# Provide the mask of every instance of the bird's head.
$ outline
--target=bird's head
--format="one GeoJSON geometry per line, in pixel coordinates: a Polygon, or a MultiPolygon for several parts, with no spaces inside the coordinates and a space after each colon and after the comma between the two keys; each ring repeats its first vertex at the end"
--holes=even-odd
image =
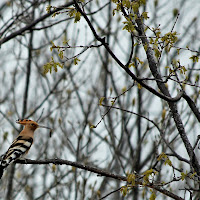
{"type": "Polygon", "coordinates": [[[32,130],[36,130],[38,127],[39,129],[39,127],[38,123],[32,120],[28,119],[20,119],[16,120],[16,123],[20,124],[32,130]]]}
{"type": "Polygon", "coordinates": [[[52,129],[48,127],[40,125],[36,122],[32,120],[28,119],[20,119],[16,120],[16,123],[20,124],[26,127],[27,128],[28,128],[34,131],[38,128],[43,128],[50,129],[52,132],[52,129]]]}

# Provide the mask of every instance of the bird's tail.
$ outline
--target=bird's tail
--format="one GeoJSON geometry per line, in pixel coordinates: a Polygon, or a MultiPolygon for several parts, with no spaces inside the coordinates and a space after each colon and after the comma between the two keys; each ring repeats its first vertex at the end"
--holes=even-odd
{"type": "Polygon", "coordinates": [[[4,170],[4,167],[0,166],[0,180],[2,178],[4,170]]]}

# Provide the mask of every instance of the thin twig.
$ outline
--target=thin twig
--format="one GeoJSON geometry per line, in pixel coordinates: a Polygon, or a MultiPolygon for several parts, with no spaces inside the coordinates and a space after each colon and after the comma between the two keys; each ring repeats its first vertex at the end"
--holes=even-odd
{"type": "Polygon", "coordinates": [[[100,200],[104,199],[114,193],[120,190],[121,190],[122,187],[121,187],[117,189],[113,191],[112,191],[99,199],[100,200]]]}
{"type": "Polygon", "coordinates": [[[180,13],[178,13],[175,21],[171,30],[171,34],[172,33],[177,22],[180,15],[180,13]]]}
{"type": "Polygon", "coordinates": [[[54,90],[56,89],[58,85],[65,77],[65,73],[63,73],[60,78],[56,83],[49,93],[37,107],[36,105],[36,108],[27,116],[25,117],[27,118],[31,117],[40,107],[44,104],[51,94],[53,94],[54,90]]]}

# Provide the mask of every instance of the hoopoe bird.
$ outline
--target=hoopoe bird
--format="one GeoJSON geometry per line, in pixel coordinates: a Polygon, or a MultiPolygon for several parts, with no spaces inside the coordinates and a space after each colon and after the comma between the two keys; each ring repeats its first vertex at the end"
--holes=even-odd
{"type": "Polygon", "coordinates": [[[0,180],[2,176],[5,168],[10,164],[18,159],[22,158],[27,154],[31,147],[33,143],[34,135],[34,131],[38,128],[43,128],[50,129],[50,133],[52,130],[52,129],[38,124],[38,123],[32,120],[27,119],[23,119],[19,120],[19,119],[15,122],[24,126],[24,129],[20,132],[18,136],[13,142],[5,154],[4,154],[0,164],[0,180]]]}

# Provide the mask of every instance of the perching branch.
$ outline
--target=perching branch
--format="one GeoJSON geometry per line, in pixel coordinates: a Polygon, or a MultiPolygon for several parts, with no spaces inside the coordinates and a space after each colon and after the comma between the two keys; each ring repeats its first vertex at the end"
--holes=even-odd
{"type": "Polygon", "coordinates": [[[127,178],[124,176],[116,175],[108,172],[99,168],[92,167],[87,165],[83,165],[83,164],[66,160],[61,160],[63,159],[54,158],[56,159],[39,160],[23,159],[25,160],[17,160],[16,163],[25,164],[39,164],[39,165],[43,164],[47,164],[64,165],[68,165],[82,169],[95,173],[100,174],[98,175],[105,176],[111,178],[117,179],[118,180],[127,181],[127,178]]]}
{"type": "MultiPolygon", "coordinates": [[[[110,178],[111,178],[122,181],[127,181],[127,177],[110,173],[104,170],[99,168],[93,167],[76,162],[54,158],[56,159],[38,160],[29,160],[31,159],[19,160],[15,161],[15,163],[26,164],[39,164],[39,165],[43,164],[47,164],[64,165],[68,165],[81,169],[92,172],[98,174],[98,176],[104,176],[110,178]]],[[[146,187],[152,188],[162,193],[167,196],[171,197],[173,199],[178,200],[182,200],[184,199],[180,197],[165,189],[159,186],[149,183],[151,184],[145,184],[146,187]]],[[[136,184],[143,186],[144,186],[143,182],[140,180],[136,180],[136,184]]]]}

